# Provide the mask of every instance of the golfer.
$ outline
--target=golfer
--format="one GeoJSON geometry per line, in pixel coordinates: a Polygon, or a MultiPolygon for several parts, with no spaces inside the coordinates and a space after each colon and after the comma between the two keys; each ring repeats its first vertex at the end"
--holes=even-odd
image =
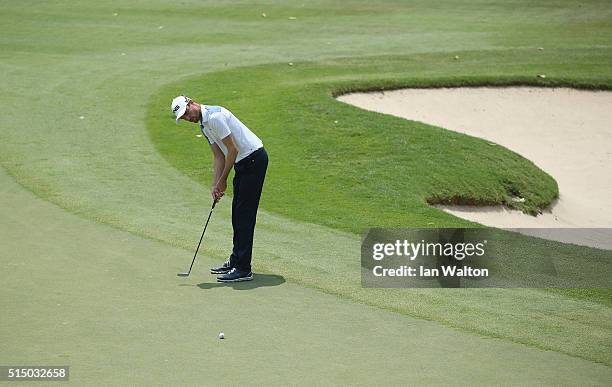
{"type": "Polygon", "coordinates": [[[261,140],[228,110],[220,106],[202,105],[185,96],[179,96],[173,99],[171,107],[177,122],[181,119],[194,123],[199,123],[201,131],[211,146],[213,157],[212,199],[217,201],[224,195],[227,185],[227,179],[232,168],[234,167],[232,213],[233,239],[233,250],[228,260],[217,267],[211,268],[211,274],[220,274],[216,279],[220,282],[235,282],[253,280],[251,267],[253,240],[257,212],[268,164],[268,157],[261,140]]]}

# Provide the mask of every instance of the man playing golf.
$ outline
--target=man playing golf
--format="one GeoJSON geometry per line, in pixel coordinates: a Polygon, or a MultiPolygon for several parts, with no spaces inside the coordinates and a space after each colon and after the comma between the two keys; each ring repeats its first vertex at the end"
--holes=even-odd
{"type": "Polygon", "coordinates": [[[221,282],[235,282],[253,280],[251,268],[253,238],[257,212],[268,164],[268,157],[261,140],[228,110],[219,106],[202,105],[184,96],[179,96],[173,99],[171,107],[177,122],[181,119],[195,123],[199,123],[201,131],[208,141],[213,152],[213,168],[212,197],[216,202],[224,195],[227,185],[227,179],[232,168],[234,167],[232,213],[233,239],[233,250],[228,260],[219,266],[211,268],[211,274],[219,274],[217,280],[221,282]]]}

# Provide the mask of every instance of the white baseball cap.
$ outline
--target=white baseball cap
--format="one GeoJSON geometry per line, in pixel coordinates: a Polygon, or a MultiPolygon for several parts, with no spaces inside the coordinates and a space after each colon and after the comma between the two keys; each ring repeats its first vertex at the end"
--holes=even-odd
{"type": "Polygon", "coordinates": [[[185,96],[181,95],[174,98],[171,105],[171,109],[174,114],[176,118],[176,122],[177,124],[179,120],[184,114],[186,112],[187,106],[191,100],[191,99],[185,96]]]}

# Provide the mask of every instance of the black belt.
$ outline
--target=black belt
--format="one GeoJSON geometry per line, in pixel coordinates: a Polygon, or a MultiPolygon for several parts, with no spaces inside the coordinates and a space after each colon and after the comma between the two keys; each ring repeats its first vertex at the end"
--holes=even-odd
{"type": "Polygon", "coordinates": [[[240,166],[247,163],[247,162],[251,160],[264,151],[264,147],[262,147],[252,152],[247,156],[239,161],[240,162],[235,163],[235,165],[240,166]]]}

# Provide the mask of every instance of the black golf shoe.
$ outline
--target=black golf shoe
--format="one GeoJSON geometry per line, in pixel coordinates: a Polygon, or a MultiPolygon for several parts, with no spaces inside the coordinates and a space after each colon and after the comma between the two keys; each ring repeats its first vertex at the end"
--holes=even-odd
{"type": "Polygon", "coordinates": [[[216,267],[214,267],[210,269],[211,274],[224,274],[229,272],[232,268],[229,259],[222,264],[216,267]]]}
{"type": "Polygon", "coordinates": [[[251,271],[241,271],[236,268],[232,268],[228,273],[218,276],[217,279],[218,282],[234,282],[249,281],[253,279],[253,275],[251,271]]]}

